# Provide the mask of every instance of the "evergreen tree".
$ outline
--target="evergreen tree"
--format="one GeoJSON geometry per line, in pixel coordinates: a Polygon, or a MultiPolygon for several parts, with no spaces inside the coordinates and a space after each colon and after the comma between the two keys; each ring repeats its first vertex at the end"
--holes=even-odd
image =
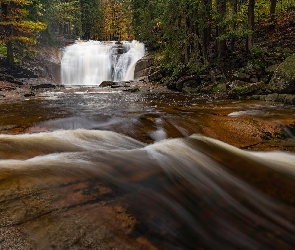
{"type": "Polygon", "coordinates": [[[44,23],[37,21],[33,21],[28,18],[29,16],[28,7],[33,3],[32,0],[1,0],[1,7],[0,28],[1,32],[0,38],[2,42],[6,44],[7,50],[7,62],[10,66],[14,64],[14,53],[17,49],[17,47],[29,46],[35,44],[37,40],[38,32],[45,29],[47,27],[44,23]]]}

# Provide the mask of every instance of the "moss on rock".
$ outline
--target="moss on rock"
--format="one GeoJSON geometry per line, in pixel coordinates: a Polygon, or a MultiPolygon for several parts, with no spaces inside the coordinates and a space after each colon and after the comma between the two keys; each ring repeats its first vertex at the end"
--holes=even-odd
{"type": "Polygon", "coordinates": [[[288,94],[295,93],[295,54],[293,54],[293,55],[289,57],[282,63],[279,66],[275,71],[275,72],[269,84],[268,89],[272,92],[280,93],[284,93],[288,94]]]}

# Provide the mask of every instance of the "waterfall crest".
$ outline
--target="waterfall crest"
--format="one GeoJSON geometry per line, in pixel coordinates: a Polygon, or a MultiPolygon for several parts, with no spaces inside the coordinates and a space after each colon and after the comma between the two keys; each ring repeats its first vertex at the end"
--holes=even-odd
{"type": "Polygon", "coordinates": [[[106,81],[124,81],[133,80],[134,76],[134,69],[137,61],[144,56],[145,50],[144,44],[137,41],[117,43],[113,42],[87,41],[88,42],[76,41],[76,43],[65,48],[62,58],[61,65],[61,74],[62,84],[67,85],[100,85],[101,82],[106,81]]]}

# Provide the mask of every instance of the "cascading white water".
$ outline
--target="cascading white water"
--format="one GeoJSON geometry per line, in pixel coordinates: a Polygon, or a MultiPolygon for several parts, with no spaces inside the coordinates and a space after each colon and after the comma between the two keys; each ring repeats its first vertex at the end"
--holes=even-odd
{"type": "Polygon", "coordinates": [[[76,43],[65,48],[62,58],[61,65],[61,74],[62,84],[67,85],[100,85],[101,82],[106,81],[122,81],[133,80],[135,65],[138,60],[144,56],[145,50],[144,44],[136,41],[119,43],[111,42],[87,41],[88,42],[77,41],[76,43]]]}

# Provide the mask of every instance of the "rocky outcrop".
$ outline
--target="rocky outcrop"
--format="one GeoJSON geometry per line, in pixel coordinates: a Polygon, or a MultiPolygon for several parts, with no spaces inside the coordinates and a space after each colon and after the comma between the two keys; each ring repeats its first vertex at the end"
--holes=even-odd
{"type": "Polygon", "coordinates": [[[59,49],[55,48],[50,48],[50,49],[39,52],[37,56],[36,57],[36,61],[33,63],[32,68],[38,75],[38,77],[42,77],[50,80],[54,82],[55,83],[60,84],[61,82],[61,52],[59,49]]]}
{"type": "Polygon", "coordinates": [[[155,82],[160,81],[163,77],[161,71],[157,65],[155,58],[153,55],[146,55],[136,63],[134,74],[134,79],[138,79],[142,78],[147,77],[149,82],[155,82]]]}
{"type": "Polygon", "coordinates": [[[273,93],[288,94],[294,94],[295,92],[295,54],[286,59],[286,60],[277,67],[267,87],[268,90],[273,93]]]}
{"type": "Polygon", "coordinates": [[[154,61],[155,61],[154,57],[150,55],[148,55],[144,57],[137,62],[135,67],[134,76],[135,79],[142,77],[147,76],[151,74],[155,71],[154,65],[154,61]]]}

